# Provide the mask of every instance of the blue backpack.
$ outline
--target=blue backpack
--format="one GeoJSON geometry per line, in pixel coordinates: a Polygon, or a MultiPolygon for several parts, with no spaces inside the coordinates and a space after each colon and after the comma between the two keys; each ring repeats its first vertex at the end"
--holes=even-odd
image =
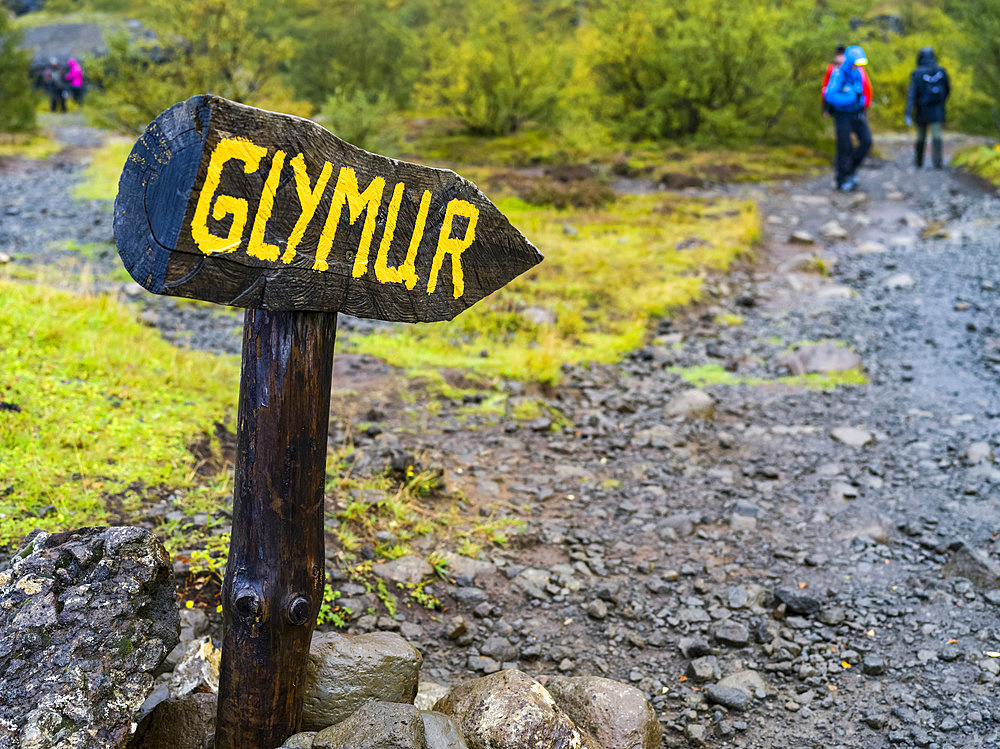
{"type": "Polygon", "coordinates": [[[863,88],[861,75],[852,69],[846,75],[843,68],[836,68],[831,74],[824,97],[827,102],[837,111],[855,111],[863,107],[863,88]]]}

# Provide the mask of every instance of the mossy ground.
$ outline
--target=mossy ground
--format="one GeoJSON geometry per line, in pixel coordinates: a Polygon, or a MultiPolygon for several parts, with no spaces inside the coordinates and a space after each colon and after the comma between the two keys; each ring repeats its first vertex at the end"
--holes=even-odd
{"type": "Polygon", "coordinates": [[[109,513],[136,514],[144,503],[161,500],[164,491],[172,495],[170,501],[186,513],[225,502],[226,486],[203,482],[197,472],[197,459],[188,448],[198,435],[212,433],[214,423],[230,424],[235,407],[239,366],[233,358],[180,350],[163,341],[156,332],[136,322],[131,312],[108,297],[87,297],[37,286],[0,280],[0,397],[5,405],[0,413],[0,545],[12,544],[34,527],[54,529],[108,522],[109,513]]]}
{"type": "Polygon", "coordinates": [[[562,363],[616,361],[643,342],[652,319],[698,299],[705,274],[722,271],[736,258],[750,251],[760,232],[755,204],[745,201],[681,198],[671,195],[623,196],[604,209],[558,209],[533,206],[513,197],[497,198],[498,207],[546,256],[541,264],[451,322],[394,328],[349,340],[351,350],[373,354],[417,374],[430,374],[444,367],[465,369],[487,378],[498,377],[556,383],[562,363]]]}

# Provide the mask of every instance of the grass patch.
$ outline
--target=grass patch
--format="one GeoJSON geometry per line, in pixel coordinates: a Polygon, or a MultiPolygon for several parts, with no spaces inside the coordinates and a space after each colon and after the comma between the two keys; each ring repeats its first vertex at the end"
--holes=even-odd
{"type": "MultiPolygon", "coordinates": [[[[42,287],[0,280],[0,400],[4,404],[0,409],[0,547],[14,543],[35,527],[51,530],[106,523],[109,504],[130,515],[139,510],[145,495],[162,486],[172,489],[176,506],[213,508],[226,501],[229,481],[225,477],[207,483],[195,474],[196,461],[188,446],[217,422],[228,423],[235,410],[239,368],[237,359],[176,349],[133,318],[132,312],[108,297],[90,298],[42,287]]],[[[182,536],[183,527],[163,529],[182,536]]]]}
{"type": "Polygon", "coordinates": [[[986,180],[996,186],[1000,186],[1000,144],[988,146],[973,146],[960,149],[951,160],[952,165],[957,166],[970,173],[986,180]]]}
{"type": "Polygon", "coordinates": [[[749,201],[692,199],[660,195],[624,196],[603,210],[538,208],[512,197],[497,199],[498,207],[547,255],[544,262],[451,322],[400,326],[349,339],[348,349],[373,354],[420,375],[429,375],[442,368],[461,368],[488,377],[501,376],[521,380],[557,382],[562,364],[588,361],[613,362],[642,344],[652,319],[698,299],[705,274],[724,270],[736,257],[749,251],[760,234],[756,206],[749,201]]]}
{"type": "Polygon", "coordinates": [[[729,371],[716,364],[708,364],[695,367],[671,367],[669,371],[677,373],[686,381],[699,387],[707,385],[750,385],[755,386],[781,384],[793,387],[802,387],[814,390],[823,390],[842,386],[859,385],[866,385],[869,381],[864,372],[859,368],[836,372],[777,377],[773,378],[745,377],[729,371]]]}
{"type": "Polygon", "coordinates": [[[62,150],[64,146],[43,134],[18,134],[0,133],[0,157],[17,157],[35,160],[43,160],[62,150]]]}
{"type": "Polygon", "coordinates": [[[134,144],[133,140],[117,137],[109,139],[93,156],[85,171],[83,180],[75,186],[73,194],[75,198],[85,200],[102,200],[113,201],[117,193],[118,183],[126,160],[134,144]]]}

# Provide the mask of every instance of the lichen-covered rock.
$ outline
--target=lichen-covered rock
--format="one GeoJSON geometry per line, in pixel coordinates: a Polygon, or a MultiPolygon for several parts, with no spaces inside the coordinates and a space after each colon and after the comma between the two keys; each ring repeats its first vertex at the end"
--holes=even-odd
{"type": "Polygon", "coordinates": [[[129,749],[207,749],[214,744],[215,727],[217,708],[217,695],[205,692],[189,694],[178,698],[172,698],[160,703],[139,726],[135,735],[129,745],[129,749]]]}
{"type": "Polygon", "coordinates": [[[459,726],[470,749],[602,749],[596,740],[577,727],[565,712],[559,708],[547,690],[526,674],[516,670],[504,670],[484,677],[462,682],[434,705],[434,710],[452,717],[459,726]]]}
{"type": "Polygon", "coordinates": [[[93,527],[55,534],[37,532],[13,558],[11,568],[0,574],[0,746],[43,748],[60,746],[81,749],[123,747],[131,737],[133,721],[153,687],[153,673],[178,640],[178,617],[174,601],[174,588],[168,555],[157,539],[145,529],[129,527],[93,527]]]}
{"type": "Polygon", "coordinates": [[[578,727],[587,731],[606,749],[660,749],[662,745],[662,729],[654,709],[638,689],[616,681],[594,676],[569,677],[551,676],[545,682],[545,686],[559,707],[564,710],[578,727]]]}
{"type": "Polygon", "coordinates": [[[396,633],[378,632],[353,637],[327,631],[313,635],[307,667],[302,724],[303,730],[321,730],[344,720],[368,700],[413,704],[422,658],[416,648],[396,633]]]}
{"type": "Polygon", "coordinates": [[[412,705],[390,702],[369,701],[362,705],[344,721],[318,732],[313,739],[312,748],[317,749],[426,749],[424,726],[420,711],[412,705]]]}

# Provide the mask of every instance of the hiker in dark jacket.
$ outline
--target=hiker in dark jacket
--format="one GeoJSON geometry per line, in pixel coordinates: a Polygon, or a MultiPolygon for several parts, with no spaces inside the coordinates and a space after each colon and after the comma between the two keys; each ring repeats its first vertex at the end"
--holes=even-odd
{"type": "Polygon", "coordinates": [[[846,49],[843,63],[832,72],[824,92],[824,99],[831,109],[834,118],[836,137],[836,188],[844,192],[857,188],[856,172],[872,145],[872,139],[866,116],[864,80],[859,69],[868,63],[862,47],[852,45],[846,49]],[[852,132],[858,142],[856,147],[852,140],[852,132]]]}
{"type": "Polygon", "coordinates": [[[908,127],[916,123],[917,137],[915,144],[915,164],[918,169],[923,166],[927,130],[930,126],[932,138],[932,158],[934,168],[941,168],[943,164],[942,155],[942,124],[945,119],[945,104],[950,92],[950,84],[947,71],[937,63],[935,53],[931,47],[924,47],[918,53],[916,69],[911,73],[905,112],[905,121],[908,127]]]}

